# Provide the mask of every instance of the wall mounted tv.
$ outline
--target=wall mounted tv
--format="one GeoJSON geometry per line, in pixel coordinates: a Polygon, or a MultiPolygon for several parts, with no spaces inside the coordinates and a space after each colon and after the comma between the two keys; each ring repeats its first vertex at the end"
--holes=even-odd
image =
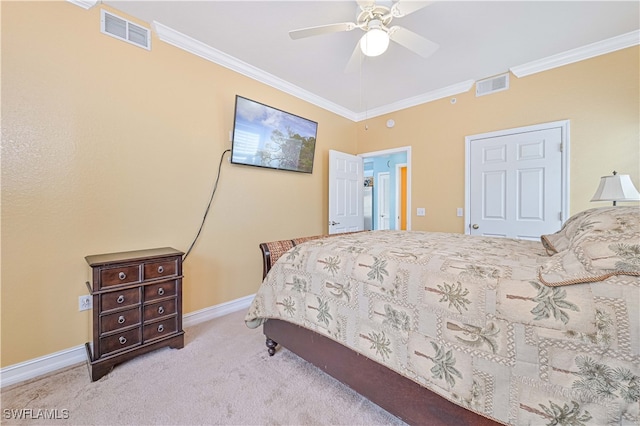
{"type": "Polygon", "coordinates": [[[313,168],[317,129],[317,123],[312,121],[237,95],[236,97],[234,125],[232,142],[231,163],[307,173],[312,173],[313,168]]]}

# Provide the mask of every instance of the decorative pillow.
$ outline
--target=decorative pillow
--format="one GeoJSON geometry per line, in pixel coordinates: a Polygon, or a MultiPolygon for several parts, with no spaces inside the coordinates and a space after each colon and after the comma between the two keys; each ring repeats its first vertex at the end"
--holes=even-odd
{"type": "Polygon", "coordinates": [[[621,275],[640,276],[640,233],[634,237],[612,241],[603,240],[596,238],[584,240],[576,247],[556,254],[539,269],[539,278],[542,283],[550,287],[601,281],[615,275],[621,275]]]}
{"type": "Polygon", "coordinates": [[[542,283],[548,286],[559,286],[580,283],[601,281],[614,275],[623,275],[640,276],[640,209],[636,207],[612,207],[608,208],[591,209],[581,214],[582,219],[577,227],[572,230],[573,236],[569,239],[557,239],[561,244],[568,244],[567,248],[557,253],[539,269],[539,278],[542,283]]]}
{"type": "Polygon", "coordinates": [[[553,255],[568,249],[574,239],[595,233],[603,233],[610,232],[615,234],[631,230],[640,231],[640,209],[637,207],[605,207],[589,209],[578,213],[568,219],[559,232],[552,234],[541,235],[541,242],[549,255],[553,255]]]}

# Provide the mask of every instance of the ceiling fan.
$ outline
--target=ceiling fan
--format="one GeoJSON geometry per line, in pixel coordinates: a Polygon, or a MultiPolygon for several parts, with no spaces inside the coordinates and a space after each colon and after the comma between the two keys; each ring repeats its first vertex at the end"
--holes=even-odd
{"type": "Polygon", "coordinates": [[[289,31],[289,35],[293,40],[325,34],[349,31],[358,28],[365,32],[355,49],[347,66],[347,70],[352,69],[354,64],[360,62],[361,58],[360,51],[366,56],[378,56],[385,52],[391,40],[425,58],[433,54],[440,47],[435,43],[401,26],[389,26],[393,19],[403,17],[423,8],[433,2],[407,1],[396,0],[390,7],[380,4],[376,4],[374,0],[357,0],[358,8],[356,22],[346,22],[310,27],[289,31]]]}

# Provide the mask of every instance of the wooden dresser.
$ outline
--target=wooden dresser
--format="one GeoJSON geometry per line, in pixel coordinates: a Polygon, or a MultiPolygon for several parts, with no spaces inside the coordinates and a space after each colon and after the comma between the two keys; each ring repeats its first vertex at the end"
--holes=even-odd
{"type": "Polygon", "coordinates": [[[91,269],[92,283],[86,282],[93,299],[92,323],[93,341],[86,344],[89,368],[92,381],[98,380],[110,371],[115,365],[161,347],[182,348],[184,344],[184,332],[182,328],[182,252],[169,247],[153,249],[95,255],[85,257],[91,269]]]}

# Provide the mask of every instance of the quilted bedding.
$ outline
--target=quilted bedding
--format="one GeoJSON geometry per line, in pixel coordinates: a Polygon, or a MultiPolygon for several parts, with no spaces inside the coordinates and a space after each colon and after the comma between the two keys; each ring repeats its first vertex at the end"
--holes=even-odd
{"type": "Polygon", "coordinates": [[[261,286],[244,320],[253,329],[271,317],[286,320],[323,334],[417,382],[458,404],[504,423],[517,425],[542,424],[576,425],[639,424],[640,398],[640,216],[638,208],[619,207],[587,210],[571,218],[558,233],[541,238],[543,242],[412,231],[371,231],[308,241],[292,248],[275,263],[261,286]]]}

